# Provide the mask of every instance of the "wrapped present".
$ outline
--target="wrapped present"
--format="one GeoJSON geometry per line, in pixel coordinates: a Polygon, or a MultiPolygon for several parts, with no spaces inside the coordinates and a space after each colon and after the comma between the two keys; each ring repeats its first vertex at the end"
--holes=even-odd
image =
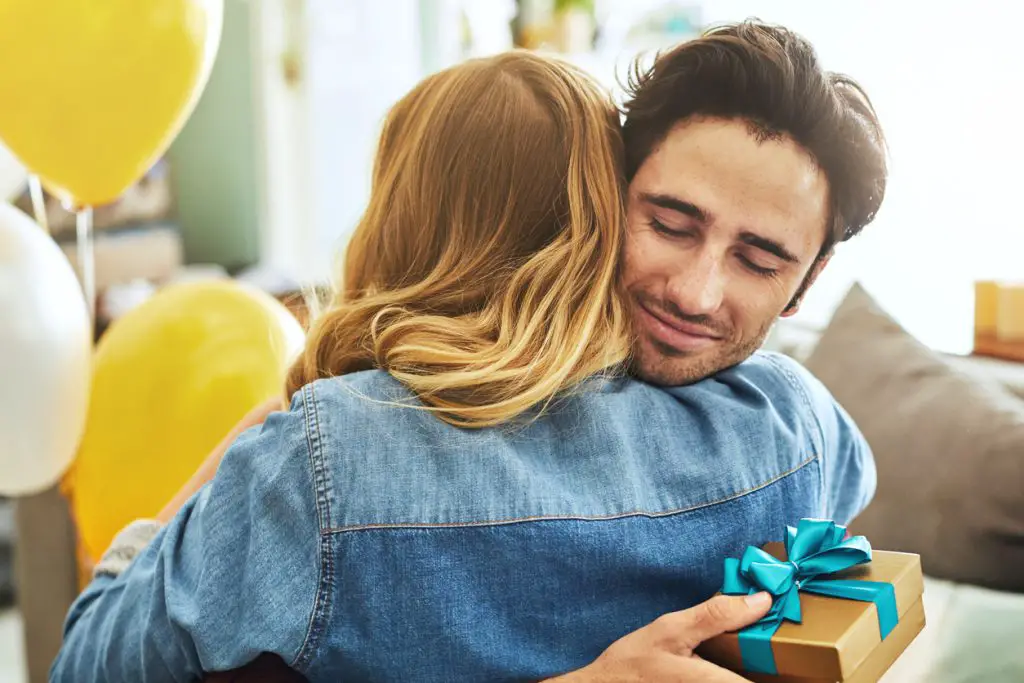
{"type": "Polygon", "coordinates": [[[773,607],[765,618],[740,632],[725,634],[705,642],[698,651],[706,658],[751,680],[776,683],[875,683],[923,629],[925,618],[922,601],[923,581],[919,555],[872,550],[865,536],[847,537],[846,528],[831,521],[804,519],[795,528],[787,527],[785,544],[769,544],[763,549],[748,547],[741,558],[726,559],[723,594],[744,595],[766,590],[774,597],[773,607]]]}

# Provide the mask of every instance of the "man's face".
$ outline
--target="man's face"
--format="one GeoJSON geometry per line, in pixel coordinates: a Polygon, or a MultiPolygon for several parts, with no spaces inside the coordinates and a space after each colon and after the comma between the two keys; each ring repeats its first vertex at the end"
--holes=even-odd
{"type": "Polygon", "coordinates": [[[659,385],[680,385],[694,382],[743,361],[759,348],[775,319],[797,312],[795,298],[805,280],[812,281],[826,261],[817,259],[825,239],[828,214],[828,188],[826,178],[812,158],[790,138],[759,140],[743,120],[697,119],[677,124],[641,165],[629,186],[627,228],[622,277],[628,295],[635,335],[633,370],[640,378],[659,385]]]}

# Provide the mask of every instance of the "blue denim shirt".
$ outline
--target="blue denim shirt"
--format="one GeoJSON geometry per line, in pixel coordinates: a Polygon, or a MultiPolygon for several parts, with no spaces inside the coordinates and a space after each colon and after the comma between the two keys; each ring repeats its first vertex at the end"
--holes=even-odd
{"type": "Polygon", "coordinates": [[[52,670],[51,681],[143,683],[196,680],[202,672],[237,668],[265,651],[278,654],[311,681],[534,681],[589,664],[613,641],[670,611],[686,608],[710,597],[720,586],[723,559],[751,545],[780,539],[783,527],[807,516],[848,521],[868,503],[876,478],[869,448],[849,418],[819,382],[793,360],[759,353],[745,363],[692,386],[662,390],[634,380],[595,380],[563,400],[541,419],[517,426],[471,431],[451,427],[425,411],[394,405],[416,401],[387,373],[371,371],[313,383],[296,395],[289,412],[276,413],[231,446],[212,484],[197,494],[120,576],[98,576],[68,614],[65,644],[52,670]]]}

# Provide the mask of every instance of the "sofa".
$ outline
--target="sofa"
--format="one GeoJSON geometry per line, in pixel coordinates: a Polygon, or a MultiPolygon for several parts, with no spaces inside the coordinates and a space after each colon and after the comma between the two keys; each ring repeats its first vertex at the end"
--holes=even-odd
{"type": "Polygon", "coordinates": [[[923,346],[909,334],[859,285],[853,286],[823,332],[779,322],[765,346],[800,360],[824,383],[859,426],[874,451],[879,486],[870,506],[851,525],[851,531],[865,534],[875,547],[921,554],[925,576],[926,628],[883,679],[884,683],[1005,683],[1024,681],[1024,649],[1019,646],[1024,629],[1024,365],[978,358],[942,355],[923,346]]]}

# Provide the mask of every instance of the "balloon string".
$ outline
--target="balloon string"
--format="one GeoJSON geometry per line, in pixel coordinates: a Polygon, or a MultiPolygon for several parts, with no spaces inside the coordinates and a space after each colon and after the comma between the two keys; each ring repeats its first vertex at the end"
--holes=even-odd
{"type": "Polygon", "coordinates": [[[91,206],[76,210],[76,225],[77,231],[76,248],[78,269],[84,296],[86,300],[92,332],[95,334],[96,313],[96,299],[95,270],[93,242],[93,214],[91,206]]]}
{"type": "Polygon", "coordinates": [[[38,175],[32,174],[29,178],[29,186],[30,196],[34,214],[37,222],[46,234],[50,234],[47,211],[41,181],[38,175]]]}

